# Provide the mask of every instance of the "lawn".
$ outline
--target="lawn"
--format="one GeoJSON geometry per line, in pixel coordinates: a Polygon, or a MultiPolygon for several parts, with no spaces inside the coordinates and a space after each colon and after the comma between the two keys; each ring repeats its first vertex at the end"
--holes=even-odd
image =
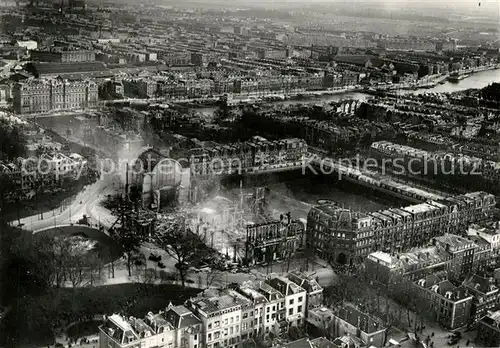
{"type": "Polygon", "coordinates": [[[103,265],[107,264],[121,257],[123,254],[121,247],[102,231],[82,225],[74,225],[72,226],[62,226],[42,231],[35,234],[35,238],[48,237],[52,238],[63,235],[66,236],[80,236],[90,240],[98,241],[95,249],[90,252],[96,254],[103,265]]]}
{"type": "Polygon", "coordinates": [[[66,333],[68,337],[76,341],[79,337],[80,338],[97,334],[99,329],[98,328],[103,322],[91,320],[93,321],[86,321],[77,323],[69,327],[66,333]]]}
{"type": "MultiPolygon", "coordinates": [[[[27,296],[19,300],[17,313],[12,312],[9,316],[6,329],[8,336],[16,340],[11,345],[18,346],[29,344],[35,344],[40,347],[53,343],[53,327],[62,326],[64,322],[91,321],[94,315],[120,313],[126,316],[144,317],[150,311],[157,312],[166,308],[170,302],[174,304],[181,304],[189,298],[195,296],[200,290],[165,284],[161,285],[151,285],[135,284],[131,283],[90,288],[65,289],[51,289],[46,294],[35,297],[27,296]]],[[[73,333],[81,336],[81,330],[85,329],[77,327],[73,333]]],[[[87,328],[92,330],[92,325],[87,328]]]]}

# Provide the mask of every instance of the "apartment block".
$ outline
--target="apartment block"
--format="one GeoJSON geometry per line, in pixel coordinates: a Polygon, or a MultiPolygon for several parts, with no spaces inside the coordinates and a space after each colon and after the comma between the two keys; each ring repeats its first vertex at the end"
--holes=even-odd
{"type": "Polygon", "coordinates": [[[300,166],[303,158],[307,155],[307,145],[303,140],[294,138],[271,141],[261,137],[256,136],[249,141],[243,143],[224,145],[194,149],[191,152],[190,168],[192,176],[223,175],[236,174],[240,174],[244,172],[252,172],[268,170],[276,170],[293,166],[300,166]]]}
{"type": "MultiPolygon", "coordinates": [[[[372,252],[381,251],[391,254],[403,252],[416,247],[422,247],[433,239],[446,233],[456,232],[472,223],[483,219],[486,213],[490,212],[495,206],[495,196],[484,192],[475,192],[462,195],[439,199],[401,208],[393,208],[366,214],[348,209],[342,208],[328,201],[322,202],[310,209],[307,222],[306,241],[308,246],[312,247],[316,254],[324,259],[343,264],[358,262],[363,262],[364,258],[372,252]]],[[[456,247],[449,247],[449,251],[455,252],[456,247]]],[[[473,259],[473,252],[468,255],[473,259]]],[[[468,242],[471,247],[473,242],[468,242]]]]}
{"type": "Polygon", "coordinates": [[[424,248],[417,248],[408,252],[395,254],[393,255],[379,251],[370,254],[365,258],[364,263],[367,272],[366,273],[370,280],[387,288],[394,285],[412,282],[431,274],[441,272],[446,273],[449,266],[449,259],[446,254],[442,252],[436,247],[426,247],[424,248]]]}
{"type": "Polygon", "coordinates": [[[96,107],[98,103],[98,87],[96,83],[92,81],[69,81],[58,78],[53,80],[37,79],[28,80],[22,83],[16,83],[13,88],[13,102],[15,112],[19,114],[39,113],[48,112],[54,110],[61,110],[80,109],[96,107]]]}
{"type": "Polygon", "coordinates": [[[82,62],[95,61],[96,59],[95,51],[91,50],[59,50],[53,49],[51,50],[34,50],[30,52],[31,59],[35,61],[54,62],[59,62],[63,63],[72,62],[82,62]]]}
{"type": "Polygon", "coordinates": [[[488,314],[488,312],[495,310],[500,303],[500,290],[494,283],[494,278],[482,276],[478,274],[470,275],[463,283],[463,286],[467,288],[470,294],[474,296],[471,314],[471,318],[472,322],[476,322],[488,314]]]}
{"type": "Polygon", "coordinates": [[[475,249],[477,249],[477,245],[470,240],[463,237],[451,234],[447,234],[433,239],[433,244],[440,250],[447,255],[449,260],[450,260],[448,269],[450,277],[457,280],[462,280],[470,273],[473,271],[474,255],[475,249]]]}
{"type": "Polygon", "coordinates": [[[469,292],[466,287],[462,286],[457,287],[448,280],[442,278],[435,275],[430,275],[417,281],[414,285],[414,295],[422,301],[425,306],[425,310],[434,314],[436,321],[445,327],[452,330],[467,325],[469,322],[472,308],[473,296],[469,292]]]}

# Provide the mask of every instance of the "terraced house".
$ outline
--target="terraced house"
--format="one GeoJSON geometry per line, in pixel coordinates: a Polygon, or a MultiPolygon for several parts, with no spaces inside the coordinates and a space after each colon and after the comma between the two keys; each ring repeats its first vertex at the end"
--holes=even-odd
{"type": "Polygon", "coordinates": [[[365,214],[340,207],[331,202],[325,201],[312,208],[308,215],[306,238],[307,245],[313,249],[317,255],[325,259],[342,264],[360,262],[369,254],[376,251],[391,253],[405,252],[414,247],[422,247],[434,238],[447,233],[454,233],[460,230],[466,230],[469,224],[481,220],[495,205],[495,196],[484,192],[475,192],[400,208],[393,208],[365,214]]]}

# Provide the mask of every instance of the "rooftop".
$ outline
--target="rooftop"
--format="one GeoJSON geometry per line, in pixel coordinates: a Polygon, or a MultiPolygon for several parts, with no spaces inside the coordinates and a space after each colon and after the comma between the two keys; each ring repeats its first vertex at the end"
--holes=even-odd
{"type": "Polygon", "coordinates": [[[340,308],[336,316],[354,326],[358,328],[364,332],[370,334],[384,329],[381,321],[377,318],[373,318],[364,313],[360,311],[352,305],[346,305],[346,307],[340,308]]]}
{"type": "Polygon", "coordinates": [[[395,267],[399,264],[399,260],[395,257],[394,258],[391,254],[380,251],[376,251],[368,255],[368,259],[378,262],[379,261],[385,264],[389,267],[395,267]]]}
{"type": "Polygon", "coordinates": [[[323,290],[323,289],[314,278],[296,270],[294,271],[293,271],[288,275],[288,279],[304,289],[309,293],[310,293],[323,290]]]}
{"type": "Polygon", "coordinates": [[[467,278],[463,283],[463,285],[473,292],[479,292],[483,294],[486,294],[491,292],[498,291],[498,289],[495,285],[492,278],[488,278],[484,277],[474,274],[467,278]]]}
{"type": "Polygon", "coordinates": [[[445,246],[447,252],[456,252],[461,251],[467,249],[475,248],[476,244],[469,240],[460,236],[452,234],[446,234],[435,238],[436,243],[445,246]]]}
{"type": "Polygon", "coordinates": [[[206,298],[208,297],[198,297],[191,300],[194,305],[204,312],[208,314],[217,312],[221,310],[237,307],[247,304],[247,301],[238,296],[234,296],[226,292],[220,296],[216,297],[217,296],[206,298]]]}

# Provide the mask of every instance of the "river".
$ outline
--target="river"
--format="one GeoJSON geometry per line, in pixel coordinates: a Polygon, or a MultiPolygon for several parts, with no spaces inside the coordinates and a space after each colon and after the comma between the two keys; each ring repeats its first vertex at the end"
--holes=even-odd
{"type": "Polygon", "coordinates": [[[429,89],[422,89],[415,91],[400,91],[403,93],[417,93],[417,94],[433,92],[438,93],[443,93],[456,92],[468,89],[475,89],[482,88],[494,82],[500,82],[500,69],[496,69],[494,70],[484,71],[472,74],[467,78],[453,83],[448,81],[445,83],[429,89]]]}
{"type": "MultiPolygon", "coordinates": [[[[396,93],[401,94],[418,94],[435,92],[436,93],[444,93],[455,92],[475,88],[482,88],[494,82],[500,82],[500,69],[485,71],[472,74],[469,77],[458,82],[453,83],[448,81],[443,84],[439,84],[433,88],[414,90],[401,90],[396,93]]],[[[347,92],[333,95],[324,95],[309,99],[291,100],[273,102],[273,104],[280,105],[309,104],[320,104],[338,101],[346,99],[352,99],[365,100],[373,96],[360,92],[347,92]]],[[[216,107],[203,107],[192,109],[194,110],[209,115],[213,114],[216,107]]]]}

